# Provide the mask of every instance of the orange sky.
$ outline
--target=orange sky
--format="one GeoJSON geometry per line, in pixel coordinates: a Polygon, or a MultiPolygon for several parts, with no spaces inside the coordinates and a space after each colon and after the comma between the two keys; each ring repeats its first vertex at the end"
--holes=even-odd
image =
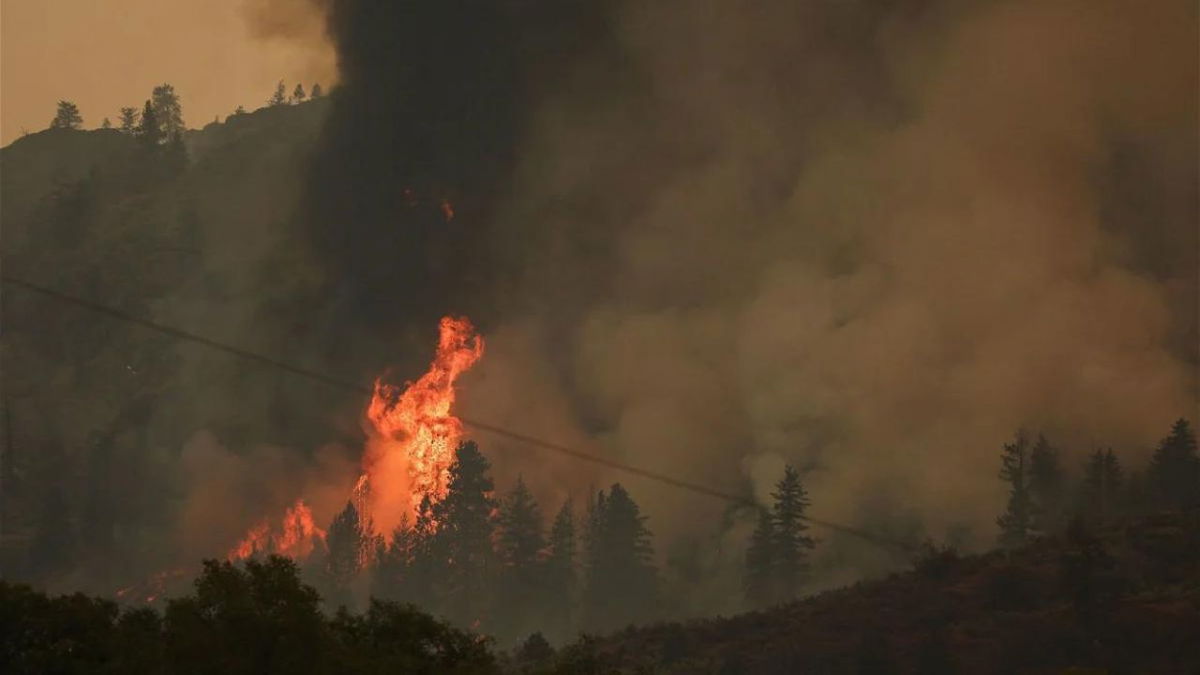
{"type": "Polygon", "coordinates": [[[105,116],[116,123],[120,106],[141,106],[155,85],[169,81],[180,95],[187,127],[197,128],[231,112],[240,104],[251,110],[262,106],[280,78],[286,81],[289,93],[299,79],[308,90],[315,80],[327,88],[335,74],[333,52],[321,37],[320,20],[301,0],[0,0],[0,144],[7,145],[25,130],[32,132],[47,128],[59,99],[73,100],[80,108],[86,128],[97,128],[105,116]],[[290,39],[253,37],[248,18],[251,9],[285,5],[289,11],[287,30],[300,37],[290,39]]]}

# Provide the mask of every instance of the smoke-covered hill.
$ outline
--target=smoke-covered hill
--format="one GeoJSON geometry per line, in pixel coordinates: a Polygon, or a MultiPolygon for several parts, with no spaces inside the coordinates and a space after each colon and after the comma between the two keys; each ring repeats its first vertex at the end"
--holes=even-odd
{"type": "MultiPolygon", "coordinates": [[[[330,391],[284,379],[277,371],[250,368],[226,355],[183,345],[164,335],[6,286],[3,298],[5,332],[3,341],[5,446],[3,547],[5,574],[107,589],[110,571],[151,570],[174,550],[213,551],[214,542],[229,533],[205,539],[204,531],[222,530],[220,513],[195,514],[196,530],[180,529],[177,519],[187,520],[188,497],[196,483],[218,474],[254,473],[255,447],[288,446],[292,461],[238,490],[247,508],[263,508],[273,501],[269,486],[295,479],[315,448],[357,431],[356,408],[337,426],[346,401],[330,391]],[[188,458],[184,442],[200,428],[214,432],[230,449],[227,455],[188,458]],[[57,530],[32,526],[53,512],[57,530]]],[[[322,101],[266,108],[185,134],[186,156],[168,146],[146,148],[137,137],[114,130],[50,130],[24,137],[0,151],[0,192],[5,275],[259,352],[320,367],[319,354],[308,347],[334,334],[303,298],[312,267],[307,251],[291,230],[303,170],[328,106],[322,101]]],[[[224,516],[235,522],[244,516],[236,507],[224,516]]]]}

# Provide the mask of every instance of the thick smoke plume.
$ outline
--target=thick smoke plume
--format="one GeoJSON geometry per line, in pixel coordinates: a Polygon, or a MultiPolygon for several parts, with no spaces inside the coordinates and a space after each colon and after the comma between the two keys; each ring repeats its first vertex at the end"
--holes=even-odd
{"type": "MultiPolygon", "coordinates": [[[[973,528],[983,544],[1003,496],[992,471],[998,446],[1020,426],[1043,430],[1074,453],[1104,442],[1138,457],[1175,416],[1196,412],[1196,219],[1194,6],[1161,1],[1135,11],[1120,2],[835,3],[679,3],[403,3],[334,2],[330,16],[344,81],[315,171],[319,240],[371,321],[388,314],[379,289],[420,288],[422,307],[482,311],[493,348],[463,395],[466,413],[592,447],[622,460],[765,498],[784,461],[806,467],[817,514],[941,537],[973,528]],[[400,202],[402,187],[419,180],[470,205],[461,220],[416,222],[400,202]]],[[[511,447],[499,469],[578,488],[616,478],[511,447]]],[[[712,505],[634,480],[660,533],[680,534],[712,505]]]]}
{"type": "MultiPolygon", "coordinates": [[[[254,0],[246,15],[262,39],[335,45],[340,83],[326,100],[238,117],[209,131],[178,196],[200,231],[195,276],[147,306],[161,321],[365,385],[387,368],[395,384],[417,377],[430,359],[438,317],[466,313],[488,340],[488,355],[462,379],[457,413],[765,501],[785,462],[802,468],[816,514],[907,539],[925,536],[990,546],[1004,494],[995,474],[999,446],[1020,427],[1044,431],[1074,459],[1102,443],[1137,463],[1176,416],[1197,414],[1196,7],[1167,0],[1134,6],[1114,0],[718,2],[254,0]],[[242,138],[264,139],[242,154],[242,138]]],[[[365,401],[157,336],[141,338],[173,359],[168,391],[128,416],[121,396],[96,396],[67,409],[16,403],[17,445],[59,433],[64,449],[81,447],[114,416],[150,417],[142,446],[112,431],[88,461],[113,468],[137,503],[80,469],[98,485],[94,520],[141,523],[170,503],[179,507],[144,527],[178,541],[145,545],[168,563],[221,553],[251,523],[305,496],[322,524],[340,507],[357,473],[365,401]]],[[[620,479],[644,508],[669,579],[688,585],[695,611],[734,610],[746,522],[720,502],[479,433],[501,490],[522,474],[547,510],[620,479]]],[[[894,562],[887,553],[820,531],[822,583],[835,583],[894,562]]],[[[150,369],[128,360],[121,340],[107,368],[133,383],[150,369]]],[[[116,544],[101,541],[96,559],[113,559],[116,544]]]]}

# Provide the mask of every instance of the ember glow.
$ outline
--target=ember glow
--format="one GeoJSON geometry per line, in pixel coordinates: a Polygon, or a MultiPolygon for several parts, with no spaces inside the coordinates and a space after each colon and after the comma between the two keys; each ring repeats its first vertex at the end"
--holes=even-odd
{"type": "Polygon", "coordinates": [[[426,495],[436,501],[445,495],[454,451],[462,437],[462,423],[451,412],[455,397],[454,381],[483,355],[483,342],[468,319],[447,317],[441,320],[437,352],[427,372],[404,389],[378,381],[366,415],[371,426],[367,449],[363,463],[363,475],[355,492],[364,496],[364,519],[372,520],[377,532],[389,535],[405,513],[415,516],[415,509],[426,495]]]}

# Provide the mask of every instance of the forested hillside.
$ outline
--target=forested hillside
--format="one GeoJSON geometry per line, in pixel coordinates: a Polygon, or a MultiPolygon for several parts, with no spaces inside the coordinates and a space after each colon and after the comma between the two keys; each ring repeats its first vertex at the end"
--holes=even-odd
{"type": "MultiPolygon", "coordinates": [[[[295,324],[270,320],[273,303],[283,303],[303,292],[306,268],[287,231],[305,157],[319,133],[327,101],[317,100],[300,105],[272,106],[151,142],[135,130],[53,128],[23,137],[0,151],[0,194],[4,275],[155,321],[202,330],[211,337],[278,354],[294,347],[295,324]]],[[[6,285],[3,296],[4,444],[1,559],[5,572],[19,578],[61,579],[61,574],[87,566],[89,576],[63,582],[105,589],[111,570],[153,569],[163,551],[163,528],[177,506],[183,477],[178,460],[181,444],[198,427],[214,427],[229,442],[279,443],[300,438],[318,425],[323,440],[337,437],[325,417],[281,417],[290,395],[277,374],[253,370],[212,352],[182,347],[168,336],[91,313],[6,285]]],[[[301,396],[337,408],[326,392],[304,390],[301,396]]]]}

